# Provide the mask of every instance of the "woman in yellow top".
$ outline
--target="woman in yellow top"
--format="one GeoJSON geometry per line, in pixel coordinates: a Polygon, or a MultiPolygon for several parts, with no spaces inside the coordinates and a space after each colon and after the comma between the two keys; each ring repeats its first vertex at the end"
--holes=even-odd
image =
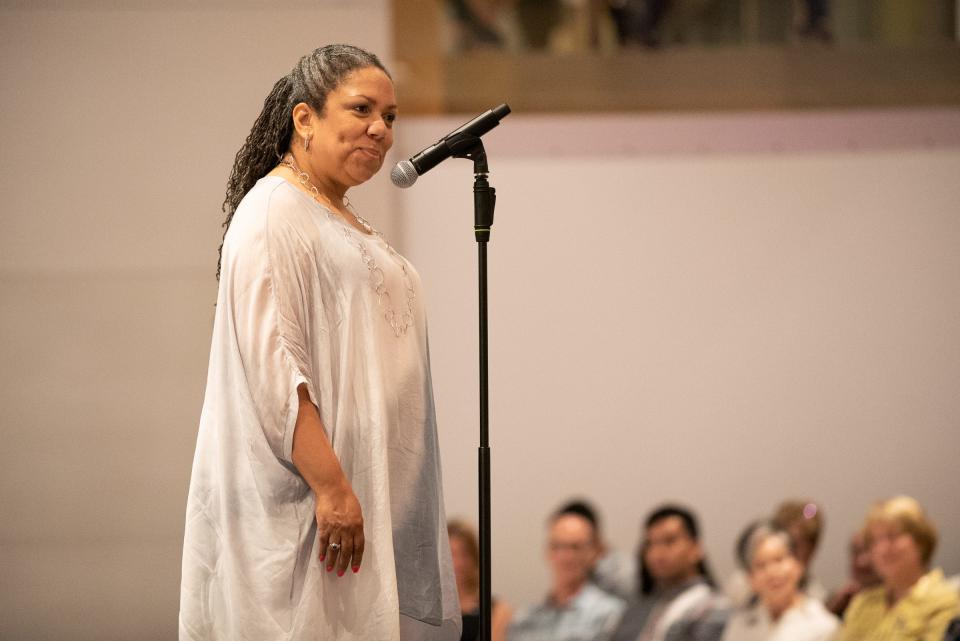
{"type": "Polygon", "coordinates": [[[864,528],[866,540],[875,569],[883,585],[861,592],[852,602],[846,614],[838,641],[941,641],[950,620],[960,612],[960,594],[945,581],[941,569],[927,570],[938,540],[936,530],[918,502],[910,497],[899,496],[876,505],[868,514],[864,528]]]}

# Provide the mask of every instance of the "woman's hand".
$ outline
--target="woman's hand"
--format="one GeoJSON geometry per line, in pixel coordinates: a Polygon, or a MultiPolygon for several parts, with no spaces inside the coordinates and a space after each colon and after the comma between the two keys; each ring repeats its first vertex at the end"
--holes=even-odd
{"type": "Polygon", "coordinates": [[[344,478],[344,486],[333,489],[321,488],[315,492],[316,500],[316,514],[319,548],[319,560],[326,563],[327,572],[336,570],[338,576],[343,576],[349,566],[355,573],[359,571],[364,549],[364,537],[361,505],[344,478]]]}
{"type": "Polygon", "coordinates": [[[292,459],[295,466],[313,491],[316,499],[315,511],[318,535],[319,560],[326,563],[326,570],[330,572],[336,569],[338,576],[342,576],[350,566],[355,574],[359,571],[364,549],[363,517],[360,504],[326,435],[317,408],[310,399],[306,386],[301,384],[298,388],[299,404],[293,439],[292,459]]]}

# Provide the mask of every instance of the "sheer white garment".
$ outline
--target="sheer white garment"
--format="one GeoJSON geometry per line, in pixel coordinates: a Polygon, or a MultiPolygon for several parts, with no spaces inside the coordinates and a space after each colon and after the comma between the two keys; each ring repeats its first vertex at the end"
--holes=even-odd
{"type": "Polygon", "coordinates": [[[206,390],[187,506],[180,605],[180,640],[214,641],[335,640],[392,641],[458,639],[460,619],[442,502],[441,475],[424,311],[418,277],[412,266],[388,247],[383,238],[360,233],[280,177],[265,177],[243,198],[226,235],[206,390]],[[309,390],[335,452],[362,506],[366,543],[361,572],[339,578],[319,564],[313,494],[291,463],[292,438],[298,407],[297,388],[302,382],[309,390]]]}

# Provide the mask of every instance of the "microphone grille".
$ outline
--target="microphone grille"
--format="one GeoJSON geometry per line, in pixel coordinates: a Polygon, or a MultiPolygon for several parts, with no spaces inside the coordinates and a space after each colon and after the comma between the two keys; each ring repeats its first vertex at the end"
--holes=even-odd
{"type": "Polygon", "coordinates": [[[402,160],[395,165],[390,174],[391,180],[396,187],[407,188],[413,185],[418,178],[418,174],[413,164],[408,160],[402,160]]]}

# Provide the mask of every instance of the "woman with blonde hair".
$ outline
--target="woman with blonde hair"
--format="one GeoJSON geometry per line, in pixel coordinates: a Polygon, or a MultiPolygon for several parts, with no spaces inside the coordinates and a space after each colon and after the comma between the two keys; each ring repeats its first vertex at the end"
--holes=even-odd
{"type": "Polygon", "coordinates": [[[875,505],[868,513],[864,528],[866,541],[875,570],[882,580],[882,585],[862,592],[852,602],[846,614],[839,641],[941,641],[950,620],[960,613],[960,596],[945,580],[941,569],[928,570],[937,542],[937,531],[916,499],[904,496],[898,496],[875,505]]]}

